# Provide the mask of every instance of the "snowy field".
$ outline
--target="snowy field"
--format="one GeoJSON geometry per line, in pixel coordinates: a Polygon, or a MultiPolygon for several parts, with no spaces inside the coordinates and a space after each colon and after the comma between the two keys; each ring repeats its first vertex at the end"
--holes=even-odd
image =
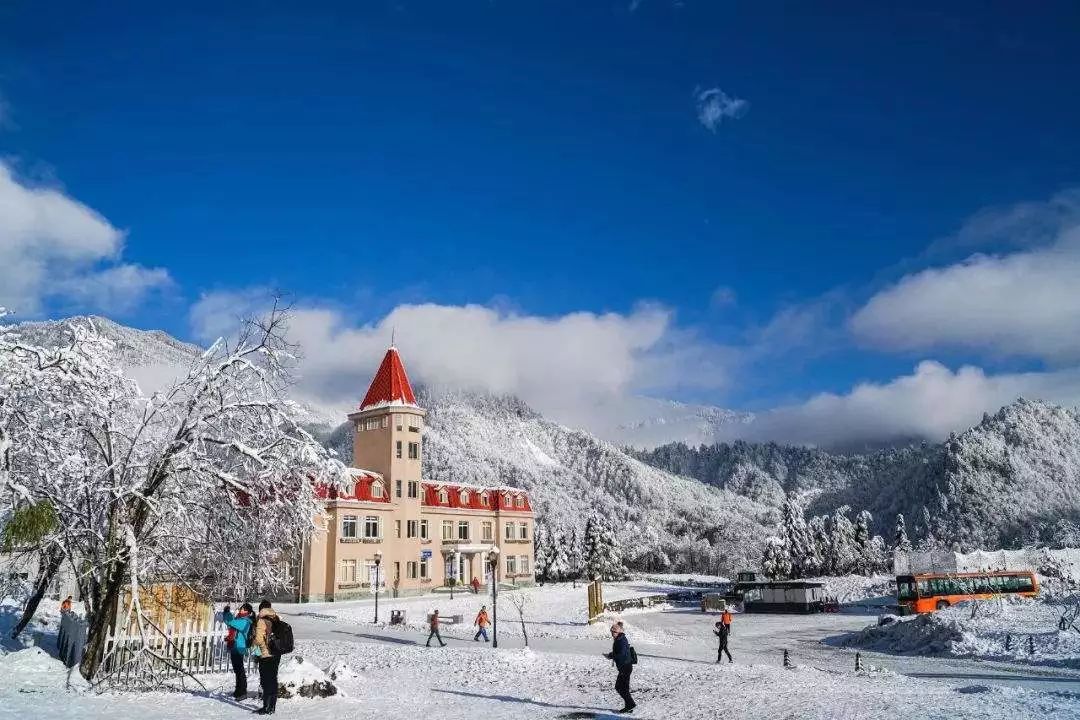
{"type": "MultiPolygon", "coordinates": [[[[808,616],[774,615],[736,615],[731,645],[736,663],[716,665],[712,624],[717,617],[685,606],[626,614],[627,631],[641,658],[631,683],[638,706],[634,717],[703,719],[734,715],[743,718],[1061,718],[1080,717],[1080,673],[1044,668],[1037,674],[1017,664],[901,655],[862,648],[865,671],[855,672],[853,651],[834,642],[864,628],[874,616],[854,613],[808,616]],[[789,649],[795,668],[782,668],[782,650],[789,649]]],[[[288,699],[279,701],[278,717],[332,720],[423,715],[450,719],[615,718],[614,669],[600,654],[611,648],[605,625],[585,623],[585,588],[560,585],[521,590],[530,598],[527,623],[531,648],[524,648],[517,620],[504,592],[500,594],[499,650],[472,640],[471,617],[489,597],[468,594],[380,601],[380,620],[399,607],[410,614],[408,628],[393,628],[372,624],[373,601],[279,607],[295,629],[298,650],[288,660],[303,657],[302,674],[313,678],[332,672],[340,694],[326,699],[288,699]],[[446,628],[447,648],[424,648],[423,614],[437,606],[443,614],[465,614],[465,626],[446,628]]],[[[95,695],[40,648],[53,649],[48,618],[38,629],[41,646],[0,653],[0,718],[96,720],[133,717],[172,720],[247,718],[258,701],[233,702],[230,676],[202,676],[204,688],[170,693],[95,695]]],[[[663,584],[633,581],[605,585],[606,600],[654,594],[665,589],[663,584]]],[[[878,584],[849,579],[848,585],[872,591],[878,584]]]]}

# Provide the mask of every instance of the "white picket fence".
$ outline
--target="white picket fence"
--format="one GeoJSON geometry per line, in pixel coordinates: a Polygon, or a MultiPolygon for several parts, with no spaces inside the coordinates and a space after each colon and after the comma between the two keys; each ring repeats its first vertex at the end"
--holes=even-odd
{"type": "MultiPolygon", "coordinates": [[[[171,623],[163,632],[148,631],[145,638],[136,633],[109,634],[106,639],[104,653],[104,670],[116,684],[129,687],[158,684],[163,680],[191,675],[232,672],[232,667],[228,648],[225,641],[229,628],[216,618],[209,622],[188,621],[175,628],[171,623]]],[[[254,659],[249,653],[245,662],[249,674],[254,672],[254,659]]]]}

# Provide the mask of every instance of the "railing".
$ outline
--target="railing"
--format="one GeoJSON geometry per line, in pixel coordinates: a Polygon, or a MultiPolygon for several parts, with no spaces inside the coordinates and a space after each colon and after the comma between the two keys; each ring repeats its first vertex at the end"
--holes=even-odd
{"type": "MultiPolygon", "coordinates": [[[[163,634],[152,630],[146,637],[124,633],[118,634],[111,633],[106,637],[103,660],[104,673],[114,675],[114,681],[123,686],[158,685],[162,680],[189,675],[230,672],[231,668],[229,650],[225,642],[228,631],[228,627],[216,619],[210,623],[197,623],[189,621],[178,627],[168,626],[163,634]]],[[[255,658],[249,653],[246,659],[249,674],[254,672],[255,658]]]]}

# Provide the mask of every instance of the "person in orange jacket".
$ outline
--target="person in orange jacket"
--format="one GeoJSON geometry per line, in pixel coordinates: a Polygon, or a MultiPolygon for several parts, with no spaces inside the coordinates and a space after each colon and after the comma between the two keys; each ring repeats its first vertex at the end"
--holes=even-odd
{"type": "Polygon", "coordinates": [[[732,615],[729,610],[725,609],[721,616],[721,621],[725,627],[729,636],[731,631],[732,615]]]}
{"type": "Polygon", "coordinates": [[[69,595],[61,604],[60,609],[61,613],[71,612],[73,603],[72,602],[72,596],[69,595]]]}
{"type": "Polygon", "coordinates": [[[487,629],[490,623],[487,611],[486,606],[482,606],[473,624],[478,627],[478,631],[474,637],[474,641],[478,641],[482,636],[485,642],[489,642],[489,638],[487,633],[487,629]]]}
{"type": "Polygon", "coordinates": [[[479,594],[480,582],[478,578],[474,576],[471,581],[471,585],[474,592],[474,594],[479,594]]]}

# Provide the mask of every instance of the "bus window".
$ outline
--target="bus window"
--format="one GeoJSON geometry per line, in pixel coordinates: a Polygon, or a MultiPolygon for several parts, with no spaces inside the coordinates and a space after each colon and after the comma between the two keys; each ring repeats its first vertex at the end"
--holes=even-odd
{"type": "Polygon", "coordinates": [[[900,600],[914,600],[917,596],[915,589],[915,584],[913,578],[897,578],[898,598],[900,600]]]}
{"type": "Polygon", "coordinates": [[[923,597],[928,597],[934,595],[931,585],[930,580],[926,579],[921,579],[917,581],[918,594],[923,597]]]}
{"type": "Polygon", "coordinates": [[[1032,592],[1034,589],[1031,576],[1016,576],[1015,579],[1017,582],[1017,592],[1032,592]]]}

